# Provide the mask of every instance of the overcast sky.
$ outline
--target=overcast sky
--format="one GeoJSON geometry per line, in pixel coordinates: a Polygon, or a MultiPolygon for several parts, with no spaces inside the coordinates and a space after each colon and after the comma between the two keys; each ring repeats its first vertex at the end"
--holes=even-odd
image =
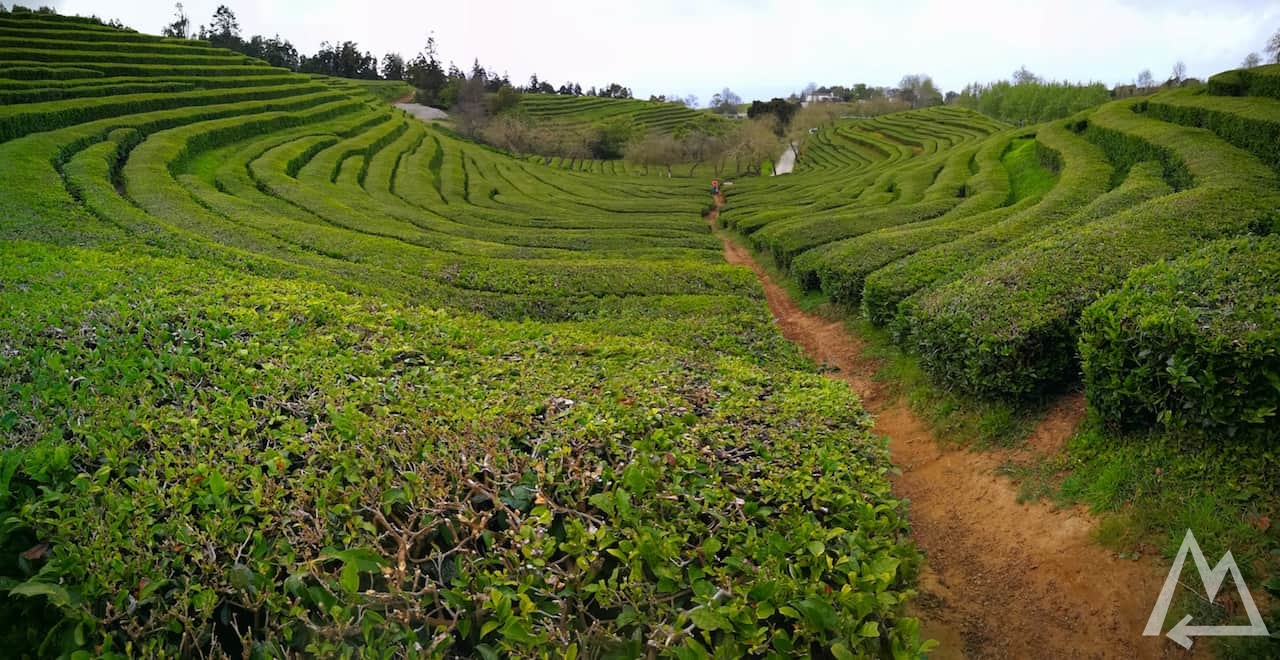
{"type": "MultiPolygon", "coordinates": [[[[727,85],[747,100],[789,94],[807,83],[893,85],[906,73],[929,73],[942,90],[957,90],[969,82],[1005,79],[1022,64],[1045,78],[1113,83],[1130,82],[1147,67],[1158,81],[1167,78],[1176,60],[1184,61],[1191,76],[1202,77],[1237,66],[1249,51],[1261,51],[1269,36],[1280,28],[1280,3],[1275,0],[1076,0],[1048,3],[1019,1],[907,0],[840,2],[829,0],[474,0],[377,2],[342,0],[222,0],[237,14],[244,36],[280,34],[308,55],[322,42],[351,40],[379,56],[391,50],[410,57],[420,51],[429,32],[435,34],[441,58],[468,68],[475,57],[488,69],[508,72],[513,82],[526,83],[531,72],[558,85],[569,79],[587,87],[617,82],[631,87],[637,97],[666,93],[695,94],[704,105],[714,93],[727,85]]],[[[58,11],[115,18],[140,31],[157,34],[173,17],[173,1],[162,0],[56,0],[58,11]]],[[[194,27],[207,22],[220,0],[185,0],[194,27]]]]}

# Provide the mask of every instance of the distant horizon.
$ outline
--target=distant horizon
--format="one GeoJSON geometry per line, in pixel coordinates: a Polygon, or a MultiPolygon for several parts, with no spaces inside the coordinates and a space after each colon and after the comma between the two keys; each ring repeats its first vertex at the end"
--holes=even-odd
{"type": "MultiPolygon", "coordinates": [[[[854,7],[828,0],[752,0],[744,4],[720,0],[692,3],[658,0],[636,7],[622,2],[612,6],[578,0],[535,6],[511,2],[473,2],[460,6],[369,8],[324,0],[305,3],[286,1],[192,0],[184,3],[193,31],[208,23],[217,5],[226,4],[237,16],[244,38],[257,34],[288,39],[304,55],[315,54],[322,42],[353,41],[377,57],[396,51],[409,60],[422,49],[430,32],[436,39],[440,61],[468,70],[474,60],[523,87],[533,73],[556,86],[575,81],[585,90],[615,82],[630,88],[637,99],[660,95],[697,96],[699,107],[706,107],[712,95],[727,86],[746,101],[799,94],[807,84],[894,87],[905,74],[929,74],[941,91],[960,91],[967,84],[1006,80],[1023,65],[1043,79],[1079,83],[1100,82],[1109,88],[1130,83],[1146,68],[1158,83],[1168,79],[1176,61],[1185,62],[1188,77],[1201,78],[1237,67],[1249,52],[1261,53],[1267,40],[1280,26],[1280,3],[1251,0],[1225,0],[1207,8],[1189,0],[1173,0],[1152,8],[1133,0],[1083,0],[1066,7],[1042,4],[1030,8],[1011,0],[960,6],[940,0],[924,0],[854,7]]],[[[17,4],[48,5],[65,14],[95,15],[155,35],[173,19],[174,3],[166,0],[141,0],[123,5],[102,0],[48,0],[17,4]]]]}

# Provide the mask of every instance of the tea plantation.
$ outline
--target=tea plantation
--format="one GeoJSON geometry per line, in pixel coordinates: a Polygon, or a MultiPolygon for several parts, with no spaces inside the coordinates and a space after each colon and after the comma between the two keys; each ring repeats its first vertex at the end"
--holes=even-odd
{"type": "Polygon", "coordinates": [[[965,111],[945,107],[834,123],[810,140],[797,168],[808,175],[776,180],[745,180],[731,189],[721,218],[760,250],[768,252],[805,289],[817,290],[891,331],[894,338],[941,386],[985,398],[1027,402],[1083,382],[1091,408],[1116,427],[1191,429],[1210,436],[1277,439],[1280,396],[1280,257],[1270,236],[1280,225],[1280,65],[1219,74],[1203,87],[1165,91],[1143,98],[1112,102],[1061,121],[1013,129],[965,111]]]}
{"type": "MultiPolygon", "coordinates": [[[[50,14],[0,14],[0,648],[7,657],[741,657],[746,656],[915,657],[926,648],[906,611],[921,559],[888,481],[889,454],[854,392],[820,373],[775,327],[753,273],[724,263],[721,243],[700,216],[708,201],[703,180],[633,175],[620,160],[515,158],[388,107],[406,89],[291,73],[202,41],[162,38],[50,14]]],[[[1280,64],[1219,74],[1206,85],[1113,102],[1055,122],[1020,128],[953,106],[832,122],[806,139],[793,175],[740,178],[728,191],[720,221],[808,288],[884,327],[940,386],[978,398],[1026,403],[1078,386],[1110,429],[1157,428],[1274,444],[1280,437],[1280,64]]],[[[715,118],[673,104],[529,94],[520,112],[563,132],[620,117],[661,133],[715,118]]]]}
{"type": "Polygon", "coordinates": [[[197,41],[162,39],[55,15],[0,16],[0,439],[0,646],[8,657],[577,656],[833,655],[837,657],[911,655],[921,648],[916,621],[901,614],[919,559],[886,478],[889,460],[855,394],[822,376],[776,331],[751,273],[723,263],[720,244],[698,214],[707,202],[702,183],[578,173],[513,159],[393,110],[355,83],[289,73],[197,41]]]}

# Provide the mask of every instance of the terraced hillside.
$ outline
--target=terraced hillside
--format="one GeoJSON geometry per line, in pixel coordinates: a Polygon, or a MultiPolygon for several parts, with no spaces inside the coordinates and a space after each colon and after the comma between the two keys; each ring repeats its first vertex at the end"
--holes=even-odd
{"type": "Polygon", "coordinates": [[[1111,103],[1064,120],[1023,129],[1006,129],[958,109],[941,108],[838,123],[816,135],[799,161],[807,176],[741,182],[730,190],[722,219],[772,256],[806,289],[818,290],[890,330],[938,383],[985,397],[1025,401],[1083,380],[1091,407],[1114,424],[1276,437],[1276,374],[1280,374],[1280,322],[1275,315],[1280,278],[1273,234],[1280,226],[1280,65],[1220,75],[1204,86],[1111,103]]]}
{"type": "MultiPolygon", "coordinates": [[[[625,99],[543,94],[524,94],[516,112],[530,120],[547,137],[543,141],[560,145],[560,149],[548,151],[549,155],[531,156],[529,160],[560,169],[610,175],[658,175],[661,168],[651,168],[620,158],[590,158],[592,150],[582,148],[583,137],[597,134],[605,130],[629,136],[682,134],[694,131],[710,134],[718,134],[731,127],[728,121],[708,112],[691,109],[679,104],[625,99]]],[[[684,173],[687,167],[677,168],[684,173]]]]}
{"type": "Polygon", "coordinates": [[[556,125],[566,130],[578,129],[586,125],[609,120],[622,119],[651,130],[662,132],[674,132],[684,127],[722,121],[714,115],[689,108],[681,104],[651,101],[551,94],[523,94],[519,105],[523,112],[545,124],[556,125]]]}
{"type": "MultiPolygon", "coordinates": [[[[0,367],[0,648],[16,655],[166,656],[533,655],[548,647],[597,655],[745,653],[880,655],[918,650],[917,623],[900,615],[919,559],[886,479],[887,457],[855,395],[821,376],[775,330],[750,272],[726,265],[699,212],[706,202],[701,184],[593,176],[515,160],[408,117],[346,83],[297,75],[197,42],[162,39],[51,15],[3,15],[0,26],[0,367]]],[[[902,182],[903,204],[927,192],[902,182]]]]}

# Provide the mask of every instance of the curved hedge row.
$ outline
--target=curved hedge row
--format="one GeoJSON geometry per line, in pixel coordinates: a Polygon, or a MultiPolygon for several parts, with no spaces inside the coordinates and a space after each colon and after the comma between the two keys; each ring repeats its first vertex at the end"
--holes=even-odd
{"type": "Polygon", "coordinates": [[[1001,157],[1014,135],[1010,134],[983,144],[981,151],[958,153],[960,162],[948,165],[959,172],[968,173],[971,160],[981,162],[981,169],[970,177],[961,191],[966,196],[951,211],[935,220],[870,233],[852,239],[830,243],[823,248],[803,254],[792,265],[792,273],[803,286],[820,289],[833,300],[842,304],[857,305],[862,296],[866,278],[872,273],[896,260],[940,242],[955,240],[993,224],[1009,216],[1013,209],[1023,208],[1020,204],[1005,210],[995,210],[1008,202],[1012,191],[1009,178],[1001,157]]]}
{"type": "MultiPolygon", "coordinates": [[[[1059,124],[1048,124],[1037,128],[1035,143],[1039,160],[1051,164],[1057,171],[1057,179],[1049,190],[1023,191],[1037,201],[1016,213],[1004,215],[997,221],[966,235],[919,252],[895,264],[889,272],[875,281],[875,293],[869,299],[862,297],[864,313],[874,322],[885,323],[895,315],[902,293],[909,293],[989,261],[1008,251],[1009,244],[1056,231],[1058,225],[1074,215],[1106,190],[1112,169],[1100,150],[1084,140],[1073,135],[1059,124]]],[[[1020,191],[1010,190],[1011,199],[1020,191]]],[[[1086,214],[1079,222],[1094,216],[1086,214]]],[[[869,277],[871,273],[863,272],[860,276],[869,277]]]]}
{"type": "Polygon", "coordinates": [[[1280,63],[1257,67],[1223,72],[1209,78],[1207,89],[1210,94],[1224,96],[1264,96],[1280,99],[1280,63]]]}
{"type": "Polygon", "coordinates": [[[204,90],[180,94],[158,93],[128,95],[86,100],[70,100],[18,105],[0,108],[0,143],[33,132],[46,131],[120,115],[129,115],[174,108],[222,104],[239,101],[264,100],[307,95],[317,105],[342,97],[338,92],[326,91],[323,85],[284,85],[278,86],[204,90]]]}
{"type": "Polygon", "coordinates": [[[232,66],[237,65],[270,68],[265,64],[247,56],[228,52],[226,55],[199,55],[189,54],[180,47],[175,47],[178,53],[171,55],[144,52],[124,54],[91,50],[79,51],[62,49],[52,50],[44,50],[28,47],[0,47],[0,61],[30,61],[44,63],[61,63],[82,64],[98,63],[117,64],[139,64],[151,66],[179,66],[202,67],[232,66]]]}
{"type": "Polygon", "coordinates": [[[24,63],[0,62],[0,78],[17,81],[31,81],[64,80],[91,78],[100,78],[104,76],[103,72],[93,69],[70,67],[49,67],[41,66],[37,63],[24,63]]]}
{"type": "MultiPolygon", "coordinates": [[[[54,36],[38,35],[39,31],[15,34],[6,30],[0,37],[0,49],[6,52],[32,50],[39,52],[54,51],[94,52],[98,49],[109,49],[114,53],[145,53],[157,55],[197,55],[223,58],[230,62],[243,60],[245,56],[223,48],[214,48],[203,42],[183,43],[154,40],[132,40],[110,41],[98,38],[101,33],[71,32],[62,32],[54,36]],[[90,35],[90,39],[81,39],[79,35],[90,35]]],[[[33,59],[28,56],[20,59],[33,59]]]]}
{"type": "Polygon", "coordinates": [[[36,103],[78,98],[83,98],[137,94],[160,93],[176,93],[187,92],[196,88],[193,83],[173,82],[140,82],[131,83],[96,85],[84,85],[72,87],[45,88],[24,90],[0,91],[0,105],[7,105],[25,103],[36,103]]]}
{"type": "Polygon", "coordinates": [[[1230,143],[1254,154],[1259,160],[1280,171],[1280,99],[1248,99],[1213,97],[1183,93],[1164,95],[1137,105],[1135,109],[1170,122],[1209,129],[1230,143]]]}
{"type": "Polygon", "coordinates": [[[1272,441],[1280,440],[1277,416],[1280,411],[1280,235],[1218,241],[1176,260],[1154,264],[1133,272],[1121,288],[1104,296],[1083,312],[1079,346],[1090,408],[1112,423],[1132,428],[1149,428],[1153,425],[1225,436],[1260,436],[1272,441]]]}
{"type": "Polygon", "coordinates": [[[923,367],[939,380],[982,396],[1032,397],[1079,374],[1076,353],[1079,314],[1100,295],[1120,285],[1132,267],[1184,254],[1207,240],[1232,236],[1276,222],[1275,209],[1280,207],[1280,190],[1275,173],[1246,153],[1227,144],[1207,131],[1163,123],[1133,112],[1129,102],[1116,102],[1098,109],[1089,122],[1133,140],[1150,141],[1152,151],[1176,153],[1196,182],[1196,187],[1156,199],[1113,216],[1027,246],[947,284],[922,293],[913,309],[911,345],[920,355],[923,367]]]}
{"type": "MultiPolygon", "coordinates": [[[[188,84],[196,88],[206,89],[255,86],[306,85],[313,83],[308,78],[287,73],[270,76],[253,75],[240,77],[160,76],[127,76],[103,77],[99,71],[83,70],[89,75],[84,78],[50,79],[28,80],[0,79],[0,90],[13,91],[35,91],[62,90],[72,95],[82,87],[90,88],[107,85],[148,84],[188,84]]],[[[64,72],[68,69],[51,69],[51,71],[64,72]]]]}
{"type": "Polygon", "coordinates": [[[205,41],[153,36],[121,30],[87,30],[71,25],[57,26],[53,29],[38,29],[29,25],[20,23],[20,27],[10,27],[14,24],[0,19],[0,27],[4,27],[3,36],[13,39],[37,39],[64,42],[109,42],[114,44],[125,43],[142,43],[202,47],[208,48],[209,44],[205,41]]]}

